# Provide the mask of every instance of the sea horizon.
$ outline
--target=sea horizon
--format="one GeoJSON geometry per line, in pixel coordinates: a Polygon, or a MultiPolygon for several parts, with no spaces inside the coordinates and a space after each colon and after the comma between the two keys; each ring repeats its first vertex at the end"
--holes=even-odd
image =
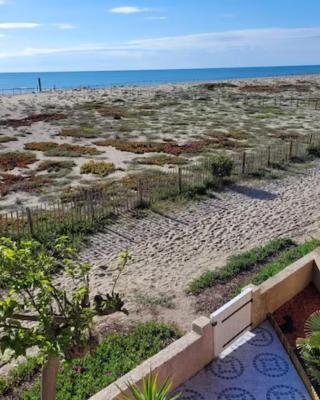
{"type": "Polygon", "coordinates": [[[320,74],[320,65],[298,65],[294,66],[243,67],[214,68],[164,69],[98,71],[68,71],[46,72],[0,72],[0,90],[4,93],[13,89],[38,90],[38,79],[41,78],[42,89],[49,90],[54,88],[59,89],[70,89],[84,87],[91,87],[134,86],[148,86],[161,84],[178,83],[184,83],[202,81],[212,81],[265,78],[305,75],[315,75],[320,74]]]}

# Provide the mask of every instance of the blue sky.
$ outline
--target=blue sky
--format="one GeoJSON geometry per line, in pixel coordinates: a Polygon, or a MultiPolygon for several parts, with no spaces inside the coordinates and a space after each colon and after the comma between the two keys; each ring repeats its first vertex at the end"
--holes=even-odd
{"type": "Polygon", "coordinates": [[[275,65],[320,64],[320,0],[131,0],[0,0],[0,72],[33,71],[92,70],[115,70],[138,69],[259,66],[275,65]]]}

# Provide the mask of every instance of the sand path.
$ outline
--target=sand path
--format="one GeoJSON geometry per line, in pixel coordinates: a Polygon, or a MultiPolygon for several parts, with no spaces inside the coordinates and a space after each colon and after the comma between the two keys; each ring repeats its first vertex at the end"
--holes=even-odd
{"type": "MultiPolygon", "coordinates": [[[[320,224],[320,164],[315,168],[299,174],[291,175],[284,179],[262,184],[258,187],[250,187],[244,183],[234,185],[217,198],[211,198],[201,202],[188,205],[185,209],[163,215],[148,210],[144,219],[124,217],[105,231],[94,236],[89,247],[83,250],[82,257],[94,263],[92,282],[95,288],[102,291],[110,287],[110,278],[112,274],[104,268],[99,267],[100,264],[107,264],[123,249],[128,248],[133,258],[119,284],[119,288],[126,296],[130,309],[136,308],[136,293],[145,296],[175,296],[176,309],[170,310],[162,307],[158,310],[160,317],[176,322],[186,328],[195,316],[192,310],[192,299],[185,296],[184,291],[189,281],[207,269],[223,265],[226,257],[242,249],[246,249],[268,241],[272,238],[283,235],[300,238],[315,235],[320,224]]],[[[147,315],[145,309],[142,315],[147,315]]]]}

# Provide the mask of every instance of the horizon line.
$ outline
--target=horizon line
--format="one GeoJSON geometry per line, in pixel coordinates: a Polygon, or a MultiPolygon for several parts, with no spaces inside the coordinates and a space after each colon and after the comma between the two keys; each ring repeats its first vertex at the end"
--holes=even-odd
{"type": "Polygon", "coordinates": [[[132,69],[102,70],[98,69],[98,70],[91,69],[85,70],[65,70],[29,71],[18,71],[12,72],[6,71],[0,72],[0,74],[30,74],[53,73],[87,73],[92,72],[96,73],[111,72],[134,72],[171,71],[199,70],[208,70],[212,69],[216,70],[237,69],[248,69],[261,68],[259,69],[268,68],[282,68],[305,67],[320,67],[320,64],[292,64],[287,65],[268,65],[258,66],[224,67],[203,67],[181,68],[164,68],[136,69],[132,69]]]}

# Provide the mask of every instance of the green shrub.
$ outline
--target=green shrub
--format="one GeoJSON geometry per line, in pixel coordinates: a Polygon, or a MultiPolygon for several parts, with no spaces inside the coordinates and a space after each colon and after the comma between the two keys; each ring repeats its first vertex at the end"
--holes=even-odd
{"type": "Polygon", "coordinates": [[[315,157],[320,157],[320,145],[315,145],[311,146],[308,150],[309,154],[315,157]]]}
{"type": "Polygon", "coordinates": [[[226,282],[240,273],[252,269],[255,265],[260,265],[270,260],[270,258],[274,257],[289,247],[294,245],[293,241],[287,238],[283,239],[276,239],[270,242],[266,246],[257,247],[251,250],[235,256],[231,257],[225,267],[212,271],[208,271],[204,273],[198,278],[191,281],[187,289],[187,292],[194,295],[197,295],[207,288],[211,287],[218,282],[226,282]]]}
{"type": "Polygon", "coordinates": [[[297,344],[300,354],[304,361],[307,367],[307,370],[312,379],[319,385],[320,383],[320,310],[310,316],[305,325],[306,339],[298,339],[297,344]]]}
{"type": "MultiPolygon", "coordinates": [[[[155,354],[174,341],[180,336],[176,329],[170,326],[153,322],[139,325],[130,334],[116,334],[108,335],[97,348],[95,353],[91,355],[89,354],[82,359],[76,359],[71,362],[67,362],[63,365],[58,378],[58,389],[57,400],[86,400],[91,396],[104,388],[137,366],[143,361],[155,354]]],[[[40,385],[37,381],[30,390],[24,391],[20,398],[26,400],[39,400],[40,385]]]]}
{"type": "Polygon", "coordinates": [[[0,396],[6,395],[12,391],[12,389],[17,387],[25,382],[31,381],[36,374],[40,371],[41,367],[40,360],[36,357],[29,357],[25,362],[20,364],[10,372],[6,378],[0,378],[0,396]]]}
{"type": "Polygon", "coordinates": [[[208,161],[210,169],[213,175],[216,177],[222,178],[231,176],[234,164],[232,159],[231,159],[227,156],[219,154],[216,155],[212,156],[211,156],[208,161]]]}
{"type": "Polygon", "coordinates": [[[115,171],[115,167],[113,163],[110,163],[102,161],[96,162],[92,160],[81,166],[81,174],[91,174],[98,175],[102,177],[106,176],[114,172],[115,171]]]}

